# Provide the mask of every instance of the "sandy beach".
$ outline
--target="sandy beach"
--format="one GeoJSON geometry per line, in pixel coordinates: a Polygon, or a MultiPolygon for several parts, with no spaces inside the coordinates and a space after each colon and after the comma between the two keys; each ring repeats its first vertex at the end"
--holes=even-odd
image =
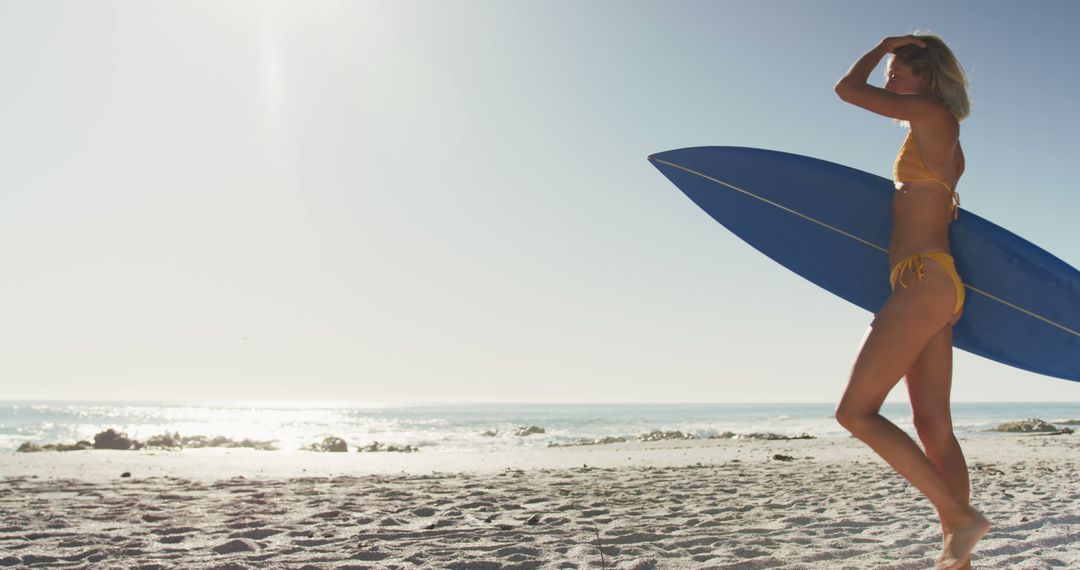
{"type": "MultiPolygon", "coordinates": [[[[474,454],[265,452],[252,450],[106,451],[7,453],[0,466],[0,566],[92,568],[456,568],[674,568],[752,569],[765,568],[931,569],[939,547],[938,523],[929,503],[862,444],[847,438],[780,441],[716,440],[643,442],[474,454]]],[[[974,568],[1080,568],[1080,480],[1076,459],[1080,435],[1050,436],[1008,435],[975,437],[962,441],[971,464],[973,500],[994,525],[975,553],[974,568]]]]}

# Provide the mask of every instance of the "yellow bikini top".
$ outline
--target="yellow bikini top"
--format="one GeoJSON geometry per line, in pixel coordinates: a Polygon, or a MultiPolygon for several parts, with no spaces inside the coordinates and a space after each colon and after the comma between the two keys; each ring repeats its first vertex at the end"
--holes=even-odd
{"type": "Polygon", "coordinates": [[[893,177],[895,183],[919,181],[930,181],[938,183],[949,192],[952,202],[948,218],[949,222],[958,218],[959,196],[949,185],[932,174],[926,166],[920,155],[917,145],[914,140],[910,130],[894,162],[893,177]]]}

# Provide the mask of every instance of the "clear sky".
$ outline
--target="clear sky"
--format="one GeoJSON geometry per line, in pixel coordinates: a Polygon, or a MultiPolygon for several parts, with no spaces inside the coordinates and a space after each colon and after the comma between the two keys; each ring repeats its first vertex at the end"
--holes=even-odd
{"type": "MultiPolygon", "coordinates": [[[[374,401],[645,402],[826,402],[838,399],[870,314],[812,285],[752,249],[700,211],[645,159],[653,152],[698,145],[752,146],[810,155],[886,176],[905,133],[897,124],[841,102],[831,88],[852,62],[884,36],[927,30],[942,35],[970,76],[973,113],[961,126],[968,167],[959,187],[964,206],[1080,267],[1076,168],[1080,150],[1075,31],[1080,2],[642,1],[74,2],[0,0],[0,396],[6,399],[300,399],[374,401]]],[[[958,401],[1079,401],[1080,384],[1039,376],[957,351],[953,398],[958,401]]]]}

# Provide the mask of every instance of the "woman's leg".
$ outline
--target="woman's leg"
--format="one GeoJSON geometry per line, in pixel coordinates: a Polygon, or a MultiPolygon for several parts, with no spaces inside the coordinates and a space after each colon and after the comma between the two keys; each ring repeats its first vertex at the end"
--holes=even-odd
{"type": "MultiPolygon", "coordinates": [[[[950,408],[950,400],[952,365],[952,324],[944,327],[931,338],[907,373],[906,380],[915,426],[927,457],[956,495],[964,501],[970,501],[970,490],[967,464],[960,446],[953,432],[950,408]]],[[[947,530],[943,519],[942,524],[943,539],[947,530]]],[[[970,562],[960,569],[970,568],[970,562]]]]}
{"type": "Polygon", "coordinates": [[[856,359],[847,388],[837,410],[837,420],[862,441],[866,443],[933,503],[947,529],[946,547],[939,559],[940,568],[956,569],[962,565],[976,542],[985,532],[985,519],[956,494],[923,452],[907,434],[879,414],[880,407],[891,389],[910,368],[931,339],[949,320],[955,301],[955,290],[944,268],[935,263],[927,263],[924,280],[916,286],[896,289],[876,317],[856,359]]]}
{"type": "MultiPolygon", "coordinates": [[[[930,500],[947,521],[958,521],[967,516],[966,503],[957,496],[911,438],[891,422],[880,415],[879,410],[889,392],[911,366],[941,323],[934,324],[935,311],[924,306],[925,301],[907,290],[897,290],[877,315],[856,359],[847,387],[836,412],[837,420],[855,436],[866,443],[930,500]]],[[[920,285],[927,285],[928,278],[920,285]]]]}

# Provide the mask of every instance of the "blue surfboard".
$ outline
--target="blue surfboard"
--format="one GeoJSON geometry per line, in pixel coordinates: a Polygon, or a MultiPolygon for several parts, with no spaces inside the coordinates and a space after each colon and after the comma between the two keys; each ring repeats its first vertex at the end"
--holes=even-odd
{"type": "MultiPolygon", "coordinates": [[[[892,226],[893,181],[841,165],[800,155],[745,147],[697,147],[662,152],[649,157],[650,162],[710,216],[755,248],[787,268],[832,293],[873,313],[880,309],[890,294],[887,248],[892,226]]],[[[1022,369],[1067,380],[1080,381],[1080,271],[1024,239],[962,208],[949,230],[951,250],[966,290],[964,314],[953,330],[953,343],[957,348],[1022,369]]]]}

